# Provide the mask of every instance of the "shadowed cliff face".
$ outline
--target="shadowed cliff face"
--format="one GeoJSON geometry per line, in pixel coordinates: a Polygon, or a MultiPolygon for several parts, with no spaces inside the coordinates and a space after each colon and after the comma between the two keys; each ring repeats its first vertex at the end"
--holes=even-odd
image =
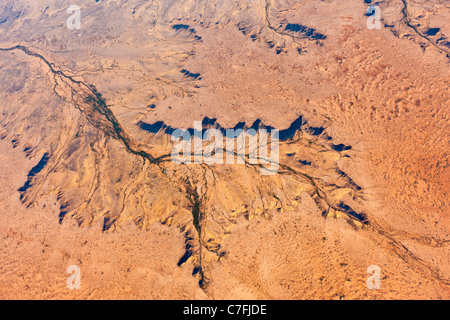
{"type": "MultiPolygon", "coordinates": [[[[397,15],[387,11],[386,20],[397,18],[395,26],[388,26],[378,34],[380,47],[370,43],[365,24],[365,7],[363,1],[347,12],[335,1],[330,6],[272,1],[236,5],[230,1],[164,2],[157,4],[135,0],[125,8],[115,1],[108,3],[84,3],[81,30],[70,30],[60,26],[68,16],[52,2],[47,8],[5,2],[0,17],[0,35],[6,36],[0,43],[0,138],[11,142],[36,162],[19,191],[24,206],[32,207],[50,196],[57,196],[60,223],[74,218],[81,227],[101,224],[104,232],[114,231],[131,221],[141,229],[149,229],[156,222],[178,229],[184,234],[186,252],[179,258],[178,267],[192,262],[193,275],[198,278],[200,287],[206,291],[214,280],[212,270],[229,252],[222,247],[238,225],[259,219],[268,223],[276,216],[298,211],[306,198],[311,199],[322,222],[336,218],[348,222],[355,230],[386,244],[386,250],[441,283],[448,285],[448,275],[403,245],[402,238],[414,238],[420,245],[447,246],[448,233],[442,223],[433,230],[448,205],[438,199],[447,191],[433,191],[445,181],[431,173],[422,177],[432,194],[430,226],[418,231],[389,220],[411,215],[411,219],[421,218],[420,210],[409,204],[415,193],[408,188],[403,199],[402,183],[415,174],[412,164],[401,162],[414,154],[408,147],[419,133],[406,129],[407,142],[397,137],[396,128],[421,124],[421,97],[429,102],[433,123],[438,127],[449,127],[444,108],[435,107],[445,100],[445,71],[435,77],[430,73],[426,81],[419,78],[420,70],[410,70],[407,64],[422,61],[411,56],[405,65],[393,58],[416,47],[416,35],[428,43],[423,49],[434,47],[438,61],[434,67],[446,59],[444,40],[434,40],[445,28],[429,28],[424,32],[413,24],[410,8],[405,0],[397,15]],[[255,130],[278,129],[280,140],[276,174],[261,175],[261,165],[251,162],[247,150],[231,155],[244,161],[240,164],[178,164],[170,157],[175,145],[172,134],[180,129],[195,135],[194,121],[201,121],[201,133],[211,128],[223,133],[228,129],[255,130]],[[395,37],[403,27],[415,31],[406,44],[395,37]],[[350,14],[356,26],[334,26],[350,14]],[[397,206],[399,215],[390,216],[381,208],[397,206]],[[436,88],[429,94],[423,91],[432,80],[436,88]],[[393,54],[388,43],[399,40],[399,46],[393,54]],[[319,14],[331,17],[327,24],[320,24],[319,14]],[[335,7],[343,10],[341,15],[330,14],[335,7]],[[34,19],[31,25],[23,23],[30,17],[34,19]],[[302,19],[301,12],[311,13],[302,19]]],[[[429,150],[441,155],[442,160],[431,167],[445,176],[447,154],[442,155],[439,139],[446,132],[439,129],[429,150]]]]}

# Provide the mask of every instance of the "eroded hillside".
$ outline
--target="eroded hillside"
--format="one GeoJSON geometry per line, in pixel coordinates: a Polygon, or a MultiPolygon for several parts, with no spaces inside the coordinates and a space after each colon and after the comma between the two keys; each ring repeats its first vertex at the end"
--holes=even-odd
{"type": "MultiPolygon", "coordinates": [[[[5,1],[0,9],[0,133],[3,143],[12,143],[12,149],[5,148],[4,171],[15,165],[10,150],[19,150],[33,163],[13,193],[22,204],[12,211],[44,210],[40,204],[53,202],[56,223],[51,232],[62,233],[65,225],[75,221],[80,230],[100,229],[105,234],[113,234],[133,223],[142,233],[162,226],[181,235],[173,243],[184,244],[167,255],[178,254],[176,263],[168,263],[156,273],[179,268],[196,280],[184,294],[215,298],[313,298],[420,297],[439,298],[448,297],[449,273],[448,185],[449,73],[448,19],[450,8],[445,2],[380,1],[383,26],[380,30],[367,28],[367,3],[348,1],[134,1],[80,1],[81,29],[69,30],[66,25],[68,3],[50,2],[5,1]],[[260,136],[265,129],[280,130],[279,155],[274,173],[260,174],[265,165],[252,163],[248,149],[228,153],[234,164],[180,164],[173,161],[173,131],[180,129],[195,133],[194,122],[201,122],[200,131],[253,130],[260,136]],[[386,276],[382,291],[368,292],[364,280],[367,266],[381,264],[386,276]],[[414,285],[419,282],[426,284],[422,293],[414,285]]],[[[92,261],[77,250],[67,249],[70,253],[59,262],[63,267],[66,260],[92,261]]],[[[5,244],[19,225],[4,222],[5,244]]],[[[11,175],[4,175],[5,194],[19,181],[11,175]]],[[[143,298],[158,288],[149,286],[149,291],[129,294],[143,298]]],[[[91,296],[95,280],[91,279],[83,294],[91,296]]],[[[19,264],[24,253],[7,245],[10,254],[21,252],[15,262],[19,264]]],[[[14,206],[4,199],[4,208],[14,206]]],[[[73,239],[76,248],[80,240],[73,239]]]]}

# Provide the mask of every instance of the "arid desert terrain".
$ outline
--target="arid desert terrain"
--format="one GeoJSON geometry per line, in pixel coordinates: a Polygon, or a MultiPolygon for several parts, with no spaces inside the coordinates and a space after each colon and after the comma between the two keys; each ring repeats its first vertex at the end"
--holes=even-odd
{"type": "Polygon", "coordinates": [[[1,0],[0,9],[0,299],[450,299],[450,170],[449,166],[450,92],[450,2],[446,0],[321,0],[69,0],[1,0]],[[246,148],[231,151],[218,148],[225,132],[256,132],[246,148]],[[174,161],[175,147],[193,145],[200,147],[189,151],[189,162],[174,161]],[[276,145],[277,157],[263,163],[262,150],[276,145]],[[265,132],[279,132],[278,140],[261,140],[265,132]],[[190,140],[174,138],[176,132],[201,136],[190,140]],[[252,140],[257,149],[259,163],[251,156],[252,140]],[[207,162],[212,158],[224,160],[227,155],[232,162],[207,162]],[[78,280],[71,283],[73,266],[78,280]],[[210,146],[217,147],[206,158],[210,146]],[[215,132],[214,140],[206,132],[215,132]],[[267,171],[267,162],[275,167],[267,171]]]}

